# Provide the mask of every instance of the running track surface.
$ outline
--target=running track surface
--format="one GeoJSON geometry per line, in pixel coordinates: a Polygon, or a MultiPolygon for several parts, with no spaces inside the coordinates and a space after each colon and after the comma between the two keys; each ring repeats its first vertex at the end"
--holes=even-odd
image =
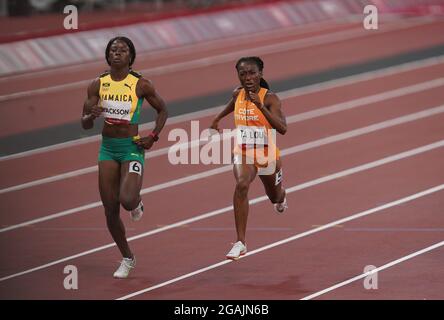
{"type": "MultiPolygon", "coordinates": [[[[111,278],[121,258],[106,229],[97,187],[96,161],[98,140],[1,161],[0,226],[0,299],[260,299],[443,299],[444,221],[442,210],[444,203],[444,130],[444,58],[440,57],[383,73],[373,73],[349,82],[336,81],[328,87],[282,93],[283,107],[289,123],[287,135],[278,137],[278,144],[283,152],[284,184],[288,191],[289,210],[283,215],[276,215],[257,178],[249,193],[251,203],[247,234],[248,255],[236,262],[223,259],[235,239],[234,220],[231,206],[234,181],[230,165],[171,165],[165,152],[147,160],[142,195],[146,210],[142,220],[134,224],[122,208],[121,214],[129,237],[137,237],[129,242],[137,258],[137,266],[126,281],[111,278]],[[378,290],[364,289],[364,279],[347,281],[362,274],[368,264],[384,268],[378,272],[378,290]],[[75,265],[79,273],[79,290],[65,290],[63,285],[65,265],[75,265]],[[43,182],[9,191],[7,188],[81,169],[92,166],[91,172],[43,182]]],[[[350,39],[261,54],[266,62],[265,78],[276,79],[439,44],[443,21],[406,20],[384,24],[379,35],[362,32],[350,39]]],[[[290,31],[278,37],[256,37],[224,46],[220,43],[207,44],[197,52],[170,52],[164,56],[140,58],[140,66],[146,69],[220,55],[247,48],[254,54],[255,47],[299,40],[307,41],[313,37],[358,29],[356,24],[322,25],[290,31]]],[[[152,77],[168,100],[209,93],[236,86],[233,59],[194,68],[152,77]],[[204,85],[189,84],[183,80],[192,77],[205,79],[204,85]]],[[[0,109],[13,102],[19,111],[32,101],[47,115],[46,122],[22,114],[21,121],[12,123],[1,133],[25,130],[70,121],[79,115],[84,87],[62,88],[53,93],[39,93],[3,101],[0,109]],[[57,95],[73,97],[73,110],[61,110],[57,95]]],[[[0,82],[16,81],[15,89],[5,90],[2,95],[84,80],[104,66],[96,65],[17,76],[0,82]]],[[[164,133],[175,127],[190,130],[190,121],[186,120],[166,126],[164,133]]],[[[207,115],[196,116],[202,130],[208,126],[212,117],[207,115]]],[[[153,152],[172,145],[165,134],[153,152]]],[[[222,121],[222,127],[232,128],[232,118],[222,121]]]]}

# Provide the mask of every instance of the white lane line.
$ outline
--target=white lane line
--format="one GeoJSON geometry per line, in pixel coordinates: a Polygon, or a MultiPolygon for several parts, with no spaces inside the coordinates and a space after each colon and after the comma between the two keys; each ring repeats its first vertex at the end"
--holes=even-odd
{"type": "MultiPolygon", "coordinates": [[[[307,38],[292,40],[253,48],[255,53],[258,55],[264,55],[273,54],[286,51],[312,47],[327,44],[373,35],[359,27],[354,29],[330,33],[307,38]]],[[[186,71],[218,64],[234,61],[241,57],[250,54],[253,50],[250,48],[222,54],[176,63],[140,70],[141,73],[147,74],[151,77],[157,75],[163,75],[182,71],[186,71]]],[[[83,88],[93,80],[89,79],[58,85],[13,93],[0,96],[0,102],[36,95],[52,93],[68,89],[83,88]]],[[[434,22],[429,20],[412,23],[389,25],[384,29],[378,30],[377,35],[400,30],[407,29],[434,22]]]]}
{"type": "MultiPolygon", "coordinates": [[[[440,78],[420,83],[360,98],[332,105],[287,117],[287,124],[290,124],[350,109],[382,101],[439,87],[444,85],[444,78],[440,78]]],[[[94,172],[98,171],[98,165],[88,167],[40,179],[35,180],[17,185],[0,189],[0,194],[16,191],[49,183],[94,172]]],[[[145,158],[152,158],[167,154],[171,147],[166,147],[155,151],[146,153],[145,158]]],[[[205,141],[198,139],[180,145],[181,150],[192,148],[205,143],[205,141]]],[[[285,96],[284,100],[295,96],[291,94],[292,89],[281,93],[285,96]]]]}
{"type": "MultiPolygon", "coordinates": [[[[324,145],[341,141],[394,126],[436,115],[444,112],[444,105],[396,118],[371,125],[313,141],[285,149],[281,151],[281,155],[284,156],[319,147],[324,145]]],[[[194,181],[225,172],[230,171],[233,166],[227,165],[218,168],[205,171],[188,176],[145,188],[141,190],[141,195],[180,185],[186,183],[194,181]]],[[[70,209],[13,225],[0,229],[0,233],[10,231],[19,228],[42,222],[54,219],[87,210],[98,207],[102,205],[101,200],[93,203],[70,209]]]]}
{"type": "MultiPolygon", "coordinates": [[[[444,184],[442,184],[431,188],[408,196],[385,204],[377,207],[354,214],[345,218],[334,221],[320,227],[304,232],[270,244],[249,252],[240,259],[244,259],[249,256],[265,251],[290,242],[302,238],[350,221],[370,215],[401,204],[412,201],[421,197],[440,191],[444,189],[444,184]]],[[[189,278],[193,276],[219,267],[233,261],[227,260],[220,262],[195,271],[170,280],[147,288],[124,296],[117,299],[118,300],[125,300],[136,296],[168,285],[189,278]]],[[[439,244],[442,245],[444,241],[439,244]]]]}
{"type": "Polygon", "coordinates": [[[310,300],[326,293],[329,292],[358,280],[362,279],[370,275],[372,275],[378,272],[391,267],[405,261],[438,248],[444,245],[444,240],[435,244],[407,255],[396,260],[390,262],[372,270],[354,277],[325,289],[305,297],[300,300],[310,300]]]}
{"type": "MultiPolygon", "coordinates": [[[[360,172],[364,171],[407,158],[436,149],[444,146],[444,140],[439,141],[403,152],[371,162],[367,163],[316,179],[291,187],[286,188],[287,194],[308,188],[330,181],[360,172]]],[[[175,228],[231,211],[233,210],[233,205],[212,211],[156,229],[128,238],[128,241],[136,240],[175,228]]],[[[115,242],[99,247],[70,256],[36,267],[17,273],[0,278],[0,282],[53,266],[54,265],[110,248],[115,246],[115,242]]],[[[261,196],[248,201],[252,205],[269,200],[267,196],[261,196]]],[[[329,225],[325,226],[313,230],[324,229],[329,225]]],[[[444,184],[435,188],[443,189],[444,184]]],[[[337,224],[344,222],[342,219],[337,224]]]]}
{"type": "MultiPolygon", "coordinates": [[[[343,86],[352,85],[361,82],[374,80],[378,78],[386,77],[397,74],[438,65],[444,63],[444,55],[417,61],[409,62],[398,65],[345,77],[338,79],[330,80],[315,84],[305,86],[277,93],[281,99],[287,98],[287,95],[294,97],[331,89],[343,86]]],[[[101,140],[101,135],[99,134],[90,137],[82,138],[66,142],[44,147],[34,149],[22,152],[0,157],[0,161],[5,161],[57,150],[67,148],[78,145],[95,142],[101,140]]],[[[188,120],[201,118],[217,114],[224,106],[222,105],[195,112],[168,118],[167,125],[183,122],[188,120]]],[[[154,122],[150,122],[139,126],[140,130],[147,130],[154,127],[154,122]]]]}

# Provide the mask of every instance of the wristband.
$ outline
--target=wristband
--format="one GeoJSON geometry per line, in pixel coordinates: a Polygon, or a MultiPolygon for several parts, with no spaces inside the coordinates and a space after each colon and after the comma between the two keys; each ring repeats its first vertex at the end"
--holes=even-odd
{"type": "Polygon", "coordinates": [[[148,135],[152,137],[154,141],[158,141],[159,139],[158,135],[152,132],[148,135]]]}

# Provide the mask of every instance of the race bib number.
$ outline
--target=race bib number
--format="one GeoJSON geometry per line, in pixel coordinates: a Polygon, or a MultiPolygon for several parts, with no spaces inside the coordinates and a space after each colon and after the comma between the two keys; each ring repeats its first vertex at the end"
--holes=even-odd
{"type": "Polygon", "coordinates": [[[265,127],[245,126],[239,126],[236,128],[237,134],[237,141],[238,145],[257,146],[268,146],[268,139],[267,130],[265,127]]]}
{"type": "Polygon", "coordinates": [[[131,109],[131,102],[115,101],[103,101],[102,105],[103,109],[103,113],[102,114],[105,118],[123,121],[128,121],[128,123],[131,119],[130,111],[131,109]]]}
{"type": "Polygon", "coordinates": [[[135,173],[141,175],[142,173],[142,165],[137,161],[131,161],[129,164],[129,173],[135,173]]]}

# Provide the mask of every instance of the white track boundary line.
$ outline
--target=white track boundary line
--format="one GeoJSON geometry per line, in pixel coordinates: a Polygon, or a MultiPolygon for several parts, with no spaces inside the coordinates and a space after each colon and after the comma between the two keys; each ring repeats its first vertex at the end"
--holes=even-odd
{"type": "MultiPolygon", "coordinates": [[[[374,34],[366,32],[362,27],[344,31],[340,31],[307,38],[293,40],[281,42],[275,44],[256,47],[202,58],[145,69],[139,72],[147,74],[151,77],[156,75],[163,75],[180,71],[186,71],[232,61],[251,53],[253,49],[256,55],[266,55],[293,50],[313,47],[352,39],[377,35],[407,29],[435,22],[431,20],[427,20],[409,24],[411,23],[390,25],[374,34]]],[[[69,89],[81,88],[89,84],[93,80],[89,79],[37,89],[18,92],[0,96],[0,102],[36,95],[51,93],[69,89]]]]}
{"type": "MultiPolygon", "coordinates": [[[[287,124],[290,124],[350,109],[394,98],[412,94],[423,91],[439,87],[444,85],[444,77],[436,79],[388,91],[336,104],[324,107],[314,110],[287,117],[287,124]]],[[[98,165],[92,166],[47,177],[16,185],[0,189],[0,194],[16,191],[58,181],[65,179],[95,172],[98,170],[98,165]]],[[[170,146],[150,152],[146,153],[145,158],[152,158],[163,155],[168,154],[170,146]]],[[[197,147],[206,141],[198,139],[180,145],[182,150],[197,147]]],[[[285,99],[292,97],[290,90],[284,92],[286,95],[285,99]]]]}
{"type": "MultiPolygon", "coordinates": [[[[334,221],[322,226],[287,238],[270,244],[249,252],[240,259],[244,259],[247,257],[273,248],[290,242],[322,231],[344,223],[350,221],[379,212],[384,210],[404,203],[409,202],[424,196],[440,191],[444,189],[444,184],[442,184],[431,188],[408,196],[385,204],[377,207],[354,214],[345,218],[334,221]]],[[[133,297],[168,285],[191,277],[198,274],[217,268],[225,264],[233,262],[230,260],[226,260],[175,278],[170,280],[133,293],[124,296],[117,299],[118,300],[125,300],[133,297]]],[[[440,245],[444,244],[444,241],[439,244],[440,245]]],[[[376,269],[372,271],[378,270],[376,269]]]]}
{"type": "MultiPolygon", "coordinates": [[[[436,149],[444,146],[444,139],[434,143],[426,145],[374,161],[354,167],[332,174],[291,187],[286,188],[287,194],[312,187],[330,181],[374,168],[403,159],[436,149]]],[[[128,242],[139,239],[159,233],[218,215],[234,210],[232,204],[230,206],[212,211],[156,229],[128,238],[128,242]]],[[[46,264],[17,273],[0,278],[0,282],[34,272],[40,270],[71,260],[97,252],[116,246],[115,242],[106,245],[53,261],[46,264]]],[[[256,204],[268,200],[268,196],[260,196],[249,201],[250,205],[256,204]]],[[[313,230],[323,230],[329,226],[325,225],[313,230]]],[[[435,192],[444,188],[444,184],[434,188],[439,188],[435,192]]],[[[335,223],[338,224],[345,222],[343,218],[335,223]]],[[[247,254],[252,254],[260,249],[258,249],[247,254]]],[[[428,192],[423,190],[423,193],[428,192]]]]}
{"type": "MultiPolygon", "coordinates": [[[[289,95],[294,97],[321,91],[354,84],[365,81],[370,81],[378,78],[391,76],[399,73],[403,73],[444,63],[444,55],[439,56],[417,61],[409,62],[389,67],[332,80],[325,81],[320,83],[305,86],[277,93],[280,98],[284,99],[289,95]]],[[[67,148],[78,145],[95,142],[101,140],[101,134],[78,139],[49,146],[34,149],[22,152],[0,157],[0,161],[5,161],[57,150],[67,148]]],[[[183,122],[193,119],[197,119],[213,115],[219,112],[225,105],[213,107],[207,109],[173,117],[167,119],[167,125],[183,122]]],[[[153,128],[155,123],[152,121],[139,126],[141,131],[153,128]]]]}
{"type": "MultiPolygon", "coordinates": [[[[341,141],[394,126],[436,115],[444,112],[444,104],[437,107],[410,114],[371,125],[324,138],[316,140],[288,148],[281,151],[281,156],[285,156],[296,153],[319,147],[324,145],[341,141]]],[[[195,174],[142,189],[140,193],[142,195],[194,181],[212,176],[218,174],[230,171],[232,167],[231,165],[226,165],[218,168],[205,171],[195,174]]],[[[86,205],[66,210],[53,214],[27,221],[0,229],[0,233],[6,232],[27,226],[73,214],[101,206],[102,202],[98,201],[86,205]]]]}
{"type": "Polygon", "coordinates": [[[390,262],[372,270],[354,277],[330,287],[310,295],[303,298],[300,300],[310,300],[326,293],[334,290],[341,287],[349,284],[355,281],[359,280],[383,270],[391,267],[405,261],[413,258],[417,256],[438,248],[444,245],[444,241],[435,244],[402,257],[396,260],[390,262]]]}

